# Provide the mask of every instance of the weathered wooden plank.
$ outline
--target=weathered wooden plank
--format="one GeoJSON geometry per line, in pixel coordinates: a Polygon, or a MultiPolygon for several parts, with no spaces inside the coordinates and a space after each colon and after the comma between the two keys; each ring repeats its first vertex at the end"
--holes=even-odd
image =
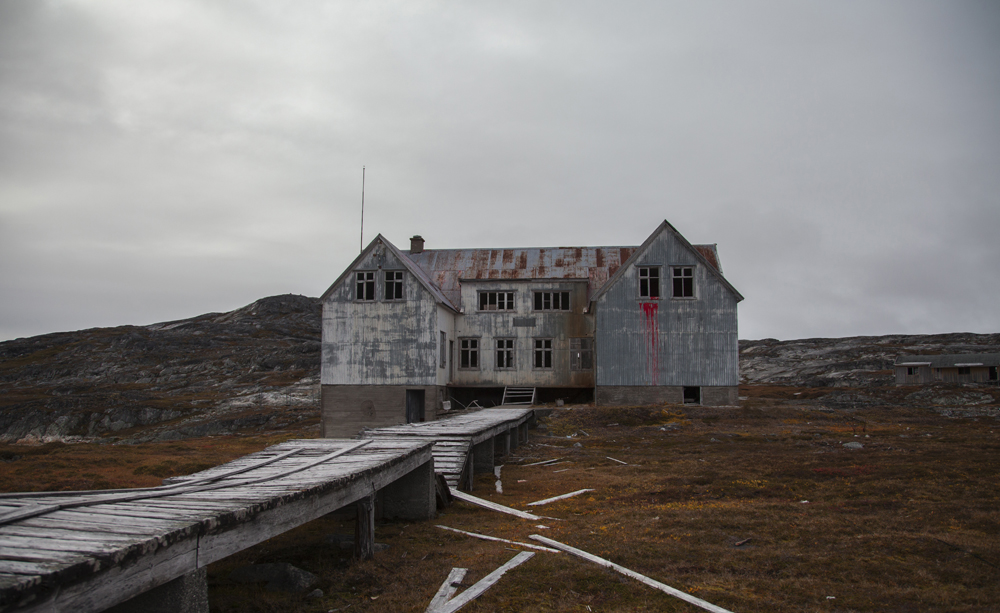
{"type": "Polygon", "coordinates": [[[438,613],[454,613],[479,596],[491,587],[508,571],[518,566],[534,556],[535,554],[531,552],[521,552],[509,561],[492,572],[459,595],[451,599],[443,606],[438,609],[438,613]]]}
{"type": "Polygon", "coordinates": [[[433,613],[440,610],[453,596],[457,590],[460,583],[467,573],[467,568],[452,568],[448,576],[432,599],[425,613],[433,613]]]}
{"type": "Polygon", "coordinates": [[[551,503],[557,501],[573,497],[588,492],[594,491],[596,490],[587,488],[561,495],[529,503],[527,503],[527,506],[539,506],[551,503]]]}
{"type": "Polygon", "coordinates": [[[517,510],[470,495],[452,487],[451,493],[454,497],[472,504],[493,510],[516,516],[523,519],[540,520],[544,518],[542,518],[533,514],[517,510]]]}
{"type": "Polygon", "coordinates": [[[733,613],[728,610],[691,595],[612,562],[566,544],[538,535],[532,535],[528,537],[589,561],[614,570],[624,575],[637,580],[644,584],[676,597],[700,608],[716,613],[733,613]]]}
{"type": "Polygon", "coordinates": [[[506,539],[462,530],[441,525],[437,525],[438,528],[454,532],[473,537],[478,539],[505,543],[542,551],[554,553],[559,553],[559,550],[538,545],[534,545],[506,539]]]}

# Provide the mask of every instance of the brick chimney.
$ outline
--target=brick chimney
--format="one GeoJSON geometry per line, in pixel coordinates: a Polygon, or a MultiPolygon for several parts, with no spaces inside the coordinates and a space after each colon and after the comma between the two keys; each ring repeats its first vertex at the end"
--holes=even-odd
{"type": "Polygon", "coordinates": [[[410,254],[418,254],[423,252],[424,248],[424,239],[419,235],[414,235],[410,240],[410,254]]]}

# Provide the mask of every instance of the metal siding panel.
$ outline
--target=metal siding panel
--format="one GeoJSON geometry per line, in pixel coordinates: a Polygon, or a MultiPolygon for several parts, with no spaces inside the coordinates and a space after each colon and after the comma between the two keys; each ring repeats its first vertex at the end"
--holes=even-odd
{"type": "Polygon", "coordinates": [[[663,233],[637,261],[637,265],[656,265],[662,267],[662,294],[669,296],[669,266],[674,265],[696,265],[697,300],[673,300],[668,297],[651,301],[638,299],[636,266],[631,267],[601,298],[596,315],[597,386],[657,385],[662,386],[738,386],[738,341],[736,301],[732,294],[668,233],[663,233]]]}

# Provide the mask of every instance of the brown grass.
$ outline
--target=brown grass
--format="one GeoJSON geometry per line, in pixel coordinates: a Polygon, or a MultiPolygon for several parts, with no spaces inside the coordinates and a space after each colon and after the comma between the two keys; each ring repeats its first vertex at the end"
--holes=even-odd
{"type": "MultiPolygon", "coordinates": [[[[546,419],[502,469],[503,495],[495,493],[492,474],[478,476],[474,494],[520,509],[530,501],[591,487],[593,492],[532,510],[563,521],[530,522],[457,502],[431,522],[379,522],[376,541],[390,545],[368,562],[352,563],[350,553],[323,541],[328,534],[353,534],[353,521],[330,515],[209,567],[212,611],[423,611],[452,566],[469,568],[464,584],[472,584],[516,554],[511,548],[438,529],[436,523],[525,542],[534,532],[582,548],[733,611],[1000,611],[1000,516],[997,477],[1000,472],[1000,426],[995,419],[946,419],[930,410],[887,406],[850,412],[827,410],[782,390],[780,394],[754,393],[738,410],[685,407],[563,410],[546,419]],[[287,561],[320,576],[324,597],[310,600],[228,582],[228,572],[242,564],[287,561]],[[547,467],[522,465],[548,458],[563,458],[567,463],[547,467]],[[848,451],[841,444],[860,441],[865,449],[848,451]]],[[[462,611],[695,611],[693,606],[569,555],[539,553],[462,611]]],[[[162,471],[179,470],[184,462],[213,462],[224,454],[188,442],[149,447],[156,452],[149,459],[132,458],[132,473],[142,465],[152,472],[171,459],[179,463],[162,471]]],[[[0,465],[6,470],[24,459],[0,465]]],[[[238,455],[236,443],[225,452],[238,455]]]]}

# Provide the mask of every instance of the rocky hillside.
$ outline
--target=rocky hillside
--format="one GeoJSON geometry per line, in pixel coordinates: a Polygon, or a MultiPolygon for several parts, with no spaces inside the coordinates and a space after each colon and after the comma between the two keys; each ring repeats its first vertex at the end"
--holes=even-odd
{"type": "Polygon", "coordinates": [[[955,333],[934,335],[897,335],[836,338],[820,338],[784,341],[769,339],[750,341],[740,341],[740,371],[743,382],[751,384],[780,384],[804,387],[864,387],[894,385],[892,365],[898,354],[951,354],[1000,352],[1000,334],[955,333]]]}
{"type": "MultiPolygon", "coordinates": [[[[265,298],[231,312],[145,326],[125,326],[46,335],[0,343],[0,442],[82,441],[133,442],[176,439],[217,434],[286,430],[318,431],[319,412],[320,300],[292,294],[265,298]]],[[[1000,352],[1000,334],[944,334],[779,341],[772,339],[739,342],[741,373],[744,384],[816,388],[807,395],[826,405],[858,406],[893,395],[891,364],[899,353],[943,353],[1000,352]]],[[[966,390],[963,396],[943,396],[932,390],[910,391],[914,401],[929,402],[919,394],[932,394],[931,404],[976,403],[975,391],[966,390]]]]}
{"type": "Polygon", "coordinates": [[[245,431],[274,430],[318,422],[318,404],[321,306],[318,299],[293,295],[268,297],[231,312],[145,326],[124,326],[45,335],[0,343],[0,442],[13,442],[93,440],[139,442],[245,431]]]}

